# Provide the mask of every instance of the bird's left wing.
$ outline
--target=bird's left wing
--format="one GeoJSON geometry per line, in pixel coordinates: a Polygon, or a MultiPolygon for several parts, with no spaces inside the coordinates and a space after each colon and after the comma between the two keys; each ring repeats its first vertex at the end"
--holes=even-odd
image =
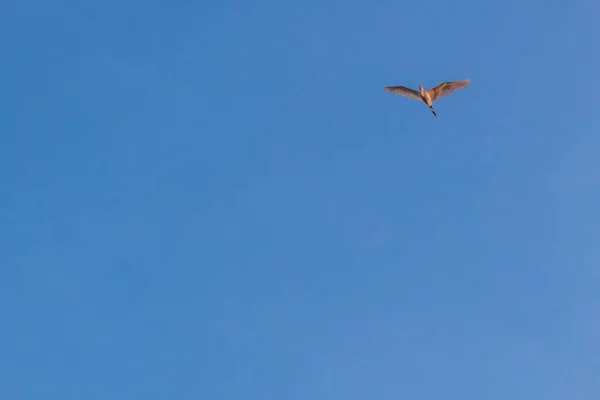
{"type": "Polygon", "coordinates": [[[419,92],[416,91],[412,89],[401,86],[387,86],[389,87],[385,87],[385,90],[393,94],[400,95],[414,99],[418,100],[422,100],[419,92]]]}

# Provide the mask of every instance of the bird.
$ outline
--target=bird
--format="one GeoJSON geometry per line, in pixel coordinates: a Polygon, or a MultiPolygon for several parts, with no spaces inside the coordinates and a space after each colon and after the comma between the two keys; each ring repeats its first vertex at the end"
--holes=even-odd
{"type": "Polygon", "coordinates": [[[466,87],[470,84],[470,80],[468,79],[457,81],[445,82],[431,89],[426,90],[419,84],[419,91],[414,90],[403,86],[389,86],[385,87],[385,90],[390,93],[407,97],[418,100],[422,100],[430,109],[435,117],[437,118],[437,114],[433,108],[433,102],[439,99],[466,87]]]}

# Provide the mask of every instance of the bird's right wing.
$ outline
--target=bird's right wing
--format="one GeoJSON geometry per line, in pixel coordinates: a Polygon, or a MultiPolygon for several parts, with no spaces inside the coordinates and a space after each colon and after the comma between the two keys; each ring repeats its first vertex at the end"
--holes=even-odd
{"type": "Polygon", "coordinates": [[[419,92],[402,86],[387,86],[389,87],[385,87],[385,90],[393,94],[400,95],[414,99],[418,100],[422,100],[422,99],[419,92]]]}
{"type": "Polygon", "coordinates": [[[470,85],[470,79],[465,79],[465,80],[450,82],[445,82],[439,85],[432,89],[428,90],[432,95],[432,100],[434,101],[453,93],[458,90],[462,89],[470,85]]]}

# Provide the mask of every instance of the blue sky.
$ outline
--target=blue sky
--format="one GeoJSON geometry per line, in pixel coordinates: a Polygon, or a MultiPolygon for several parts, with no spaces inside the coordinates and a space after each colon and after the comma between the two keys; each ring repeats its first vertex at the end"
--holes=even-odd
{"type": "Polygon", "coordinates": [[[590,0],[372,2],[364,1],[65,1],[8,1],[0,6],[2,64],[0,168],[0,398],[13,399],[379,399],[597,399],[600,392],[600,213],[599,133],[600,5],[590,0]],[[436,103],[437,120],[423,104],[384,92],[386,85],[435,86],[442,81],[470,78],[472,86],[436,103]]]}

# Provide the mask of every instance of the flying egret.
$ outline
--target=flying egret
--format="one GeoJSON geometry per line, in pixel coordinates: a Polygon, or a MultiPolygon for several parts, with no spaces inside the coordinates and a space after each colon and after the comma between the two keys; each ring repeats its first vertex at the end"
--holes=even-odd
{"type": "Polygon", "coordinates": [[[393,94],[400,95],[414,99],[424,101],[433,113],[433,115],[437,117],[437,115],[433,108],[433,102],[456,91],[467,87],[470,83],[470,79],[465,79],[465,80],[449,82],[445,82],[431,89],[426,90],[419,84],[419,91],[414,90],[403,86],[391,86],[385,87],[385,90],[393,94]]]}

